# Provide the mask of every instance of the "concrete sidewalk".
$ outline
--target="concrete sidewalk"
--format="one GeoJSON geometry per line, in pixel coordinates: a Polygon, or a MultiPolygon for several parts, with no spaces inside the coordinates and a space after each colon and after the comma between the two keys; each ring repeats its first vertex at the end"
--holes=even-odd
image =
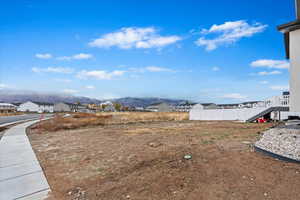
{"type": "Polygon", "coordinates": [[[0,141],[0,200],[11,200],[15,199],[28,200],[41,200],[46,198],[50,188],[47,181],[42,169],[34,153],[28,138],[25,131],[27,127],[37,122],[39,120],[24,123],[11,128],[7,130],[0,141]]]}

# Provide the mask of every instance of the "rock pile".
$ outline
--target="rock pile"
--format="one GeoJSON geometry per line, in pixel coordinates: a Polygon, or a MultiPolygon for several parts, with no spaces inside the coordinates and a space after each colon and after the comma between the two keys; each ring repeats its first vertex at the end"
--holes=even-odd
{"type": "Polygon", "coordinates": [[[264,133],[260,140],[255,143],[255,147],[259,148],[268,152],[284,157],[298,161],[300,161],[300,126],[294,125],[290,125],[292,126],[284,126],[276,128],[271,129],[265,132],[264,133]]]}

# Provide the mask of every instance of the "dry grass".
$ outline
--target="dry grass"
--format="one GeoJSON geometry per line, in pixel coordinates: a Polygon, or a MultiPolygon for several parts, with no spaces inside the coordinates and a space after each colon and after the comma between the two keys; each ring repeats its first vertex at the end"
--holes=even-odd
{"type": "Polygon", "coordinates": [[[94,114],[91,114],[81,113],[79,114],[75,114],[70,117],[64,117],[60,115],[57,115],[52,119],[45,121],[44,121],[33,126],[32,129],[38,129],[41,131],[47,131],[52,132],[50,131],[66,130],[79,128],[83,127],[98,126],[103,126],[108,120],[112,118],[112,116],[110,115],[102,116],[98,116],[94,114]]]}
{"type": "Polygon", "coordinates": [[[124,123],[133,122],[142,122],[161,121],[179,121],[188,120],[189,116],[189,114],[188,113],[176,112],[122,112],[118,113],[97,113],[98,116],[103,116],[112,115],[114,119],[114,122],[120,122],[118,123],[126,122],[124,123]]]}
{"type": "Polygon", "coordinates": [[[61,130],[67,130],[81,128],[85,127],[102,126],[112,124],[124,124],[140,122],[145,122],[168,121],[182,121],[188,119],[188,113],[153,113],[149,112],[145,113],[139,112],[124,112],[120,113],[99,113],[95,114],[83,113],[74,114],[69,117],[64,117],[60,115],[56,115],[53,119],[42,122],[33,126],[32,129],[38,129],[42,132],[46,131],[51,132],[61,130]]]}
{"type": "Polygon", "coordinates": [[[26,114],[23,112],[13,112],[11,113],[0,113],[0,116],[13,116],[26,114]]]}

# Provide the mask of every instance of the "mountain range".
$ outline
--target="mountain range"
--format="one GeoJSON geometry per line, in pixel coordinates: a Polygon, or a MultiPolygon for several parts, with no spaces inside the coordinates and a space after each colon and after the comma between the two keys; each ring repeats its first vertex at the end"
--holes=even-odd
{"type": "Polygon", "coordinates": [[[52,94],[42,93],[27,91],[10,91],[0,90],[0,102],[17,103],[22,103],[28,101],[32,101],[50,103],[64,102],[71,103],[76,103],[80,102],[81,104],[85,104],[94,103],[98,104],[105,101],[110,101],[122,104],[123,106],[136,107],[145,107],[155,103],[164,102],[173,105],[186,101],[186,100],[171,99],[150,97],[140,98],[131,97],[119,98],[103,100],[98,100],[98,99],[79,96],[68,95],[62,94],[52,94]]]}

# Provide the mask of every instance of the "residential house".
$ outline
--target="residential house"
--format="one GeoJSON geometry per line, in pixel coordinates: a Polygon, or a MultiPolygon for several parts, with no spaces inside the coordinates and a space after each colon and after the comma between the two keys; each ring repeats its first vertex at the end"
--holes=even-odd
{"type": "Polygon", "coordinates": [[[253,108],[265,106],[263,105],[265,104],[264,101],[250,101],[248,102],[244,102],[239,104],[239,108],[253,108]]]}
{"type": "Polygon", "coordinates": [[[239,105],[241,105],[237,103],[235,104],[219,104],[217,105],[219,109],[234,109],[239,108],[239,105]]]}
{"type": "Polygon", "coordinates": [[[216,109],[219,107],[215,104],[213,103],[197,103],[199,104],[195,104],[190,110],[192,109],[201,110],[216,109]]]}
{"type": "Polygon", "coordinates": [[[77,107],[77,111],[75,112],[87,113],[91,113],[95,111],[91,109],[90,109],[85,105],[78,104],[77,107]]]}
{"type": "Polygon", "coordinates": [[[133,107],[130,109],[128,110],[141,112],[145,111],[145,109],[146,108],[142,107],[136,106],[138,107],[133,107]]]}
{"type": "Polygon", "coordinates": [[[50,103],[38,102],[33,102],[30,101],[20,104],[17,110],[23,112],[35,112],[42,113],[46,112],[53,113],[54,111],[54,105],[50,103]]]}
{"type": "Polygon", "coordinates": [[[113,104],[107,104],[104,106],[104,110],[102,111],[107,112],[116,112],[116,110],[113,104]]]}
{"type": "Polygon", "coordinates": [[[272,107],[277,106],[290,106],[290,93],[288,92],[283,92],[281,96],[275,96],[270,98],[266,100],[265,99],[266,106],[274,106],[272,107]]]}
{"type": "Polygon", "coordinates": [[[78,110],[78,104],[67,103],[65,102],[62,102],[54,104],[54,112],[77,112],[78,110]]]}
{"type": "Polygon", "coordinates": [[[299,117],[300,115],[300,81],[299,77],[300,71],[300,35],[300,0],[295,0],[296,12],[296,20],[293,21],[282,25],[278,26],[278,30],[284,34],[285,49],[286,53],[286,58],[289,59],[290,64],[289,65],[290,78],[289,85],[290,95],[289,106],[290,110],[290,115],[294,117],[299,117]]]}
{"type": "Polygon", "coordinates": [[[95,112],[99,112],[102,111],[102,106],[99,104],[89,104],[88,103],[87,108],[95,112]]]}
{"type": "Polygon", "coordinates": [[[203,107],[205,109],[216,109],[219,107],[214,103],[200,103],[203,107]]]}
{"type": "Polygon", "coordinates": [[[172,106],[166,103],[162,102],[163,103],[158,103],[152,104],[145,109],[146,111],[155,112],[172,112],[174,110],[172,106]]]}
{"type": "Polygon", "coordinates": [[[7,113],[16,112],[17,110],[17,106],[9,103],[0,103],[0,113],[7,113]]]}
{"type": "Polygon", "coordinates": [[[194,105],[196,105],[196,103],[187,102],[183,102],[181,103],[177,105],[176,105],[174,110],[177,112],[189,112],[194,105]]]}

